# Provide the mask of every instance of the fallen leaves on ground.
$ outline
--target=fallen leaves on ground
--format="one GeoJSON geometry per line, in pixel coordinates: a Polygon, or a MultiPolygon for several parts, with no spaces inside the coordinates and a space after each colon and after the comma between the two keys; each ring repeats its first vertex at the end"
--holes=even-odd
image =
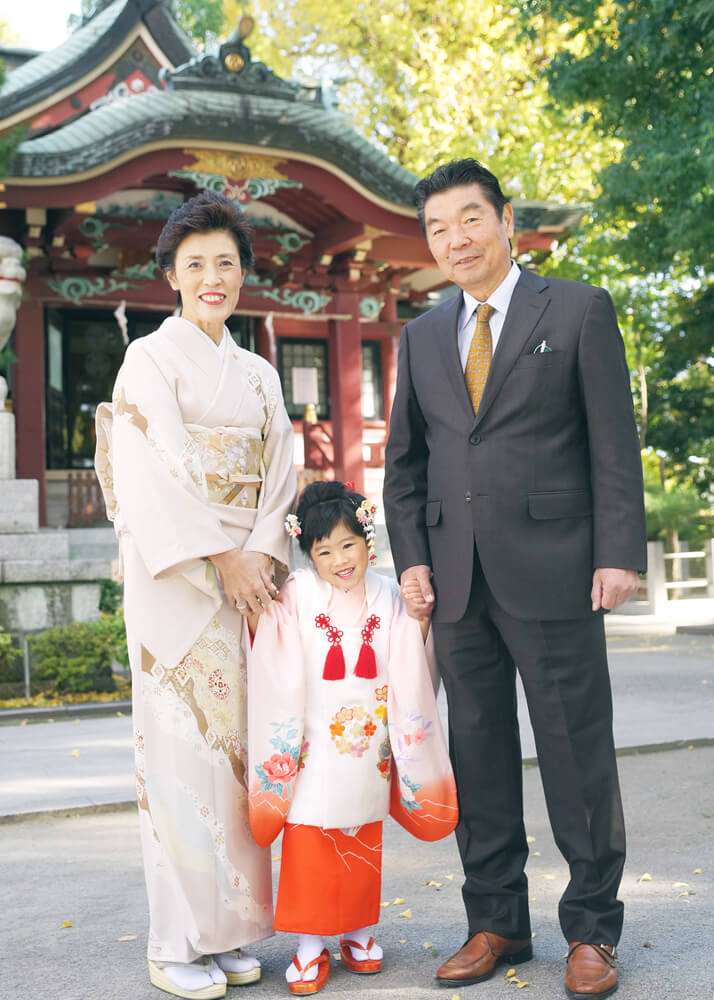
{"type": "Polygon", "coordinates": [[[650,882],[654,880],[651,874],[646,871],[638,880],[639,883],[646,882],[650,882]]]}
{"type": "Polygon", "coordinates": [[[407,919],[411,919],[412,917],[412,910],[409,908],[399,914],[399,918],[400,917],[407,919]]]}
{"type": "Polygon", "coordinates": [[[689,883],[685,882],[674,882],[672,886],[672,888],[687,888],[689,887],[689,883]]]}
{"type": "Polygon", "coordinates": [[[380,904],[381,908],[386,908],[390,906],[391,905],[391,901],[382,901],[380,904]]]}
{"type": "Polygon", "coordinates": [[[701,868],[695,868],[692,874],[699,875],[703,874],[704,870],[701,868]]]}
{"type": "Polygon", "coordinates": [[[536,838],[533,836],[528,835],[526,839],[528,844],[532,844],[536,842],[536,838]]]}
{"type": "Polygon", "coordinates": [[[137,934],[127,934],[121,936],[116,940],[119,942],[128,942],[137,940],[137,934]]]}
{"type": "Polygon", "coordinates": [[[515,968],[509,968],[505,974],[505,979],[510,985],[514,985],[518,990],[529,986],[529,982],[518,978],[517,973],[515,968]]]}
{"type": "Polygon", "coordinates": [[[435,881],[436,880],[431,880],[426,883],[427,888],[428,887],[432,887],[437,889],[438,891],[443,885],[443,883],[435,881]]]}
{"type": "Polygon", "coordinates": [[[79,758],[81,754],[80,755],[80,750],[76,748],[72,750],[70,755],[75,758],[79,758]]]}
{"type": "Polygon", "coordinates": [[[554,880],[555,876],[551,874],[547,873],[542,873],[541,877],[545,879],[546,880],[554,880]]]}
{"type": "Polygon", "coordinates": [[[272,862],[278,862],[281,860],[281,856],[279,855],[275,855],[277,856],[272,856],[272,862]]]}
{"type": "Polygon", "coordinates": [[[402,938],[400,938],[398,942],[398,943],[403,944],[407,943],[406,942],[406,939],[402,938]]]}
{"type": "Polygon", "coordinates": [[[398,897],[393,900],[393,905],[403,905],[406,901],[404,898],[398,897]]]}
{"type": "Polygon", "coordinates": [[[66,929],[74,927],[72,921],[68,920],[64,920],[60,925],[61,929],[66,929]]]}
{"type": "Polygon", "coordinates": [[[450,881],[453,880],[454,876],[453,874],[448,874],[444,876],[446,879],[450,881]]]}

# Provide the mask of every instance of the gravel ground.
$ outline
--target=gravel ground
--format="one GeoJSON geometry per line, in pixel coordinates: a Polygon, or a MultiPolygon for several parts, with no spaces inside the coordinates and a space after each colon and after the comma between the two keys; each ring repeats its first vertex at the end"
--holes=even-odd
{"type": "MultiPolygon", "coordinates": [[[[0,826],[0,850],[4,912],[0,972],[2,1000],[48,997],[57,1000],[159,1000],[162,995],[148,984],[145,965],[146,909],[136,816],[133,808],[103,814],[30,819],[0,826]]],[[[629,858],[621,893],[626,905],[625,933],[621,944],[622,978],[619,996],[637,1000],[711,1000],[714,977],[711,960],[713,940],[714,806],[711,777],[714,772],[714,746],[628,756],[619,761],[629,836],[629,858]]],[[[503,970],[490,982],[458,991],[435,988],[432,976],[437,965],[463,942],[465,928],[460,893],[459,862],[453,839],[434,845],[420,844],[390,822],[386,825],[383,898],[386,902],[378,935],[386,953],[383,975],[356,979],[337,966],[324,996],[338,994],[358,1000],[411,1000],[508,997],[517,989],[504,980],[503,970]]],[[[526,816],[529,835],[534,838],[529,866],[536,958],[517,971],[528,984],[519,994],[537,1000],[561,998],[564,945],[556,919],[557,899],[566,882],[566,870],[549,833],[538,769],[525,769],[526,816]]],[[[291,941],[281,934],[258,947],[264,966],[264,980],[245,995],[256,1000],[287,996],[282,974],[291,954],[291,941]]]]}

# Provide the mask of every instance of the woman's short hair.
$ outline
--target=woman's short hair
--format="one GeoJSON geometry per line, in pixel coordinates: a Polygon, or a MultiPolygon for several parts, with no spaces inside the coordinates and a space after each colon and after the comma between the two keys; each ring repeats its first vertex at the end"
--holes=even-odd
{"type": "Polygon", "coordinates": [[[305,487],[299,497],[296,512],[301,528],[301,533],[298,537],[299,547],[309,557],[314,543],[328,537],[338,525],[342,524],[355,535],[364,536],[364,530],[356,516],[356,511],[365,498],[362,494],[350,489],[342,482],[315,482],[305,487]]]}
{"type": "Polygon", "coordinates": [[[172,212],[165,224],[158,239],[156,250],[156,261],[163,272],[174,271],[177,251],[183,240],[193,234],[215,231],[225,231],[231,234],[237,246],[242,270],[246,271],[254,262],[251,240],[251,228],[242,211],[235,201],[216,193],[205,191],[188,200],[172,212]]]}

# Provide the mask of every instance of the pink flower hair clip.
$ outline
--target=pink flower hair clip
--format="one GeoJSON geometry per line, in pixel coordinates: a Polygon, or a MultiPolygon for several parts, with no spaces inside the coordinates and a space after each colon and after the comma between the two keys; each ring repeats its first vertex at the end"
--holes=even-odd
{"type": "Polygon", "coordinates": [[[364,533],[368,551],[369,563],[375,563],[377,558],[376,552],[375,537],[374,516],[378,508],[368,500],[364,500],[356,510],[356,517],[362,528],[364,533]]]}
{"type": "Polygon", "coordinates": [[[294,514],[288,514],[285,520],[284,525],[286,533],[292,538],[298,538],[302,533],[302,529],[298,517],[294,514]]]}

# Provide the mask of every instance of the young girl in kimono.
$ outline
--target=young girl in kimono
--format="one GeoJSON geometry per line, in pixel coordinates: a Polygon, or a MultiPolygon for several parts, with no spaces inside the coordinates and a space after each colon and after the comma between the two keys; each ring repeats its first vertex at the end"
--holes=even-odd
{"type": "Polygon", "coordinates": [[[389,812],[417,838],[437,840],[453,831],[457,818],[456,791],[435,701],[433,678],[424,643],[428,627],[407,616],[395,581],[368,568],[374,558],[374,507],[345,484],[313,483],[301,494],[296,515],[288,515],[286,526],[310,560],[310,568],[295,570],[267,614],[247,622],[255,638],[248,655],[249,800],[251,829],[258,844],[269,844],[285,827],[274,929],[299,934],[297,952],[285,974],[290,992],[299,995],[319,992],[330,975],[330,954],[324,937],[339,934],[342,965],[353,973],[381,972],[382,951],[371,931],[380,914],[382,822],[389,812]]]}

